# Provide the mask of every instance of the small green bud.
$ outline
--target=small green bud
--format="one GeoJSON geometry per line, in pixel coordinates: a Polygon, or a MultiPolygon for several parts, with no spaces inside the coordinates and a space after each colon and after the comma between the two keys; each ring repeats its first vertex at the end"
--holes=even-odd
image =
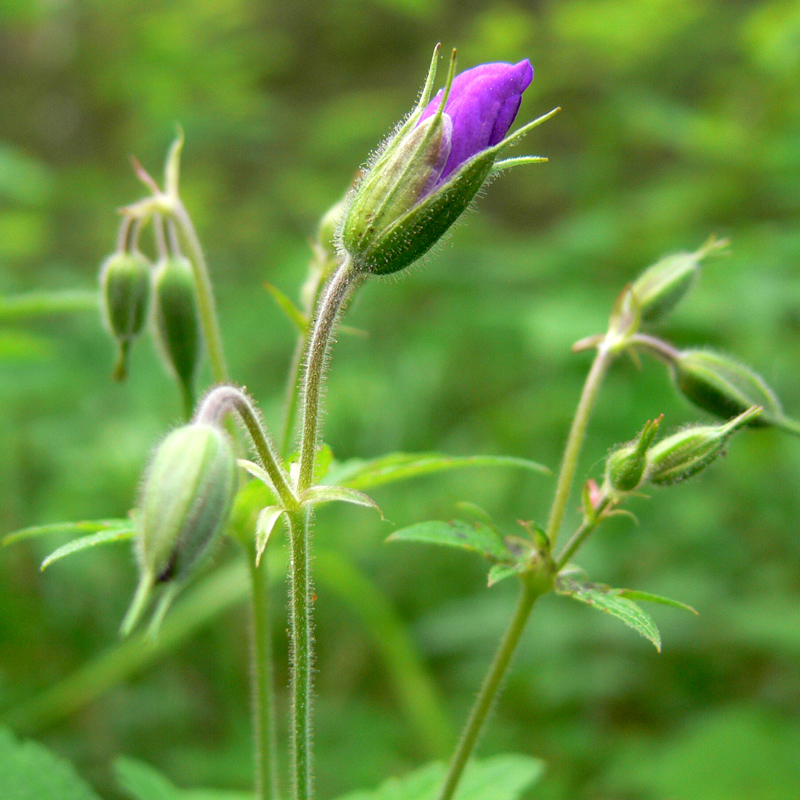
{"type": "Polygon", "coordinates": [[[159,445],[145,477],[139,507],[139,555],[142,568],[160,582],[185,579],[214,542],[227,520],[235,492],[236,462],[232,446],[227,434],[217,426],[193,423],[173,430],[159,445]]]}
{"type": "Polygon", "coordinates": [[[723,418],[730,418],[753,406],[763,407],[762,415],[752,423],[758,425],[772,425],[798,434],[798,424],[786,417],[775,394],[759,375],[748,367],[722,354],[699,350],[687,350],[679,353],[670,365],[674,381],[680,392],[692,402],[703,409],[723,418]]]}
{"type": "Polygon", "coordinates": [[[161,260],[154,273],[153,288],[154,293],[153,324],[155,336],[165,364],[170,372],[175,375],[181,386],[188,417],[194,404],[194,391],[195,381],[202,357],[202,340],[192,267],[185,257],[172,257],[161,260]]]}
{"type": "Polygon", "coordinates": [[[100,276],[101,294],[101,307],[105,325],[118,344],[119,353],[114,372],[115,379],[122,380],[126,377],[128,352],[132,342],[141,332],[147,319],[150,295],[150,262],[139,252],[117,252],[106,259],[101,268],[100,276]]]}
{"type": "Polygon", "coordinates": [[[664,415],[646,423],[636,440],[629,444],[615,450],[609,455],[606,465],[606,480],[611,489],[617,492],[631,492],[640,486],[643,481],[647,465],[647,452],[655,437],[662,419],[664,415]]]}
{"type": "Polygon", "coordinates": [[[643,321],[650,322],[661,319],[668,314],[689,291],[698,273],[700,262],[710,254],[720,250],[728,244],[725,240],[719,241],[713,238],[701,248],[693,253],[679,253],[666,256],[643,272],[632,285],[631,290],[636,300],[643,321]]]}
{"type": "Polygon", "coordinates": [[[724,425],[712,426],[699,425],[687,428],[659,442],[648,451],[647,460],[646,481],[658,485],[668,485],[681,481],[698,473],[723,453],[726,442],[733,433],[753,420],[762,410],[757,407],[752,407],[724,425]]]}

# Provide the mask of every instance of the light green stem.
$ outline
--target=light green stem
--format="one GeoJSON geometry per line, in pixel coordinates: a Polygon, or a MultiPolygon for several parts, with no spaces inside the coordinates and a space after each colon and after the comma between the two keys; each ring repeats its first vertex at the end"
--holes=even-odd
{"type": "Polygon", "coordinates": [[[359,282],[360,275],[355,272],[350,261],[346,259],[334,273],[320,296],[312,324],[306,355],[303,392],[303,417],[300,447],[300,465],[297,489],[299,494],[311,485],[313,478],[313,469],[319,429],[321,401],[328,350],[342,309],[359,282]]]}
{"type": "Polygon", "coordinates": [[[439,796],[439,800],[451,800],[478,739],[486,719],[500,690],[503,680],[517,647],[534,604],[539,595],[532,582],[522,575],[522,590],[515,613],[507,630],[501,641],[489,671],[484,681],[449,766],[444,785],[439,796]]]}
{"type": "Polygon", "coordinates": [[[584,519],[556,559],[555,564],[555,571],[557,575],[567,564],[589,535],[601,522],[603,513],[611,503],[611,499],[605,496],[598,506],[593,509],[592,516],[584,519]]]}
{"type": "Polygon", "coordinates": [[[293,786],[293,797],[297,800],[308,800],[313,792],[312,714],[312,692],[313,648],[310,558],[310,510],[300,510],[288,514],[291,559],[290,570],[291,579],[290,596],[291,640],[291,691],[292,712],[291,743],[293,786]]]}
{"type": "Polygon", "coordinates": [[[299,336],[292,358],[286,388],[285,409],[280,441],[280,450],[281,456],[285,461],[290,454],[290,449],[293,443],[292,437],[296,422],[300,385],[303,363],[303,357],[306,351],[308,343],[308,328],[305,333],[299,336]]]}
{"type": "Polygon", "coordinates": [[[228,382],[228,374],[224,354],[221,335],[217,317],[214,296],[208,268],[200,242],[190,217],[181,201],[176,198],[171,208],[172,217],[180,229],[186,245],[195,280],[195,288],[198,304],[198,310],[209,359],[213,380],[218,383],[228,382]]]}
{"type": "Polygon", "coordinates": [[[554,545],[562,524],[590,417],[603,379],[608,367],[613,359],[613,355],[604,341],[598,345],[597,352],[584,386],[567,441],[557,481],[556,489],[546,529],[546,533],[551,545],[554,545]]]}
{"type": "Polygon", "coordinates": [[[273,657],[272,652],[268,566],[267,552],[262,553],[260,562],[256,564],[255,550],[250,546],[247,558],[251,582],[251,639],[252,685],[255,749],[256,800],[272,800],[279,796],[274,687],[272,668],[273,657]]]}

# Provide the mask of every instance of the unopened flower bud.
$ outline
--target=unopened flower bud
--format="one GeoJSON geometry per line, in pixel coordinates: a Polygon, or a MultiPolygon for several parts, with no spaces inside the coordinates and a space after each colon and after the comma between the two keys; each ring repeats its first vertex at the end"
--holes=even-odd
{"type": "Polygon", "coordinates": [[[694,253],[679,253],[666,256],[643,272],[631,286],[631,290],[636,300],[642,320],[648,322],[660,319],[667,315],[687,293],[691,287],[699,271],[699,266],[702,260],[712,253],[718,251],[728,244],[725,240],[720,241],[713,239],[694,253]]]}
{"type": "Polygon", "coordinates": [[[100,274],[102,312],[105,325],[119,346],[118,358],[113,374],[116,380],[122,380],[126,377],[128,352],[132,342],[141,332],[147,319],[150,294],[150,264],[144,256],[137,252],[117,252],[106,259],[102,266],[100,274]]]}
{"type": "MultiPolygon", "coordinates": [[[[390,141],[372,166],[355,192],[339,233],[339,246],[352,260],[358,271],[383,275],[399,271],[423,256],[443,235],[466,209],[491,173],[500,154],[513,138],[506,136],[519,108],[522,94],[532,80],[533,70],[528,60],[515,64],[485,64],[463,72],[453,79],[453,65],[445,89],[424,107],[419,105],[390,141]]],[[[433,64],[423,99],[427,103],[434,70],[433,64]]]]}
{"type": "Polygon", "coordinates": [[[185,579],[214,542],[227,521],[235,491],[236,463],[232,445],[226,432],[214,425],[191,423],[174,430],[161,442],[149,467],[143,484],[137,521],[139,529],[139,554],[141,566],[157,583],[185,579]]]}
{"type": "Polygon", "coordinates": [[[668,485],[681,481],[698,473],[724,452],[724,447],[729,437],[736,431],[756,418],[762,409],[754,406],[724,425],[712,426],[701,425],[689,427],[659,442],[648,451],[647,460],[646,480],[657,485],[668,485]]]}
{"type": "Polygon", "coordinates": [[[609,486],[616,492],[631,492],[642,484],[647,466],[647,452],[657,433],[662,417],[647,422],[635,441],[617,449],[610,454],[606,463],[606,479],[609,486]]]}
{"type": "Polygon", "coordinates": [[[202,356],[202,342],[192,266],[185,257],[171,257],[162,260],[156,268],[153,284],[154,297],[153,306],[153,327],[158,346],[168,370],[175,375],[181,387],[188,417],[193,405],[195,380],[202,356]]]}
{"type": "Polygon", "coordinates": [[[748,367],[725,355],[702,350],[686,350],[678,354],[671,364],[671,370],[676,386],[684,396],[701,408],[723,418],[730,418],[753,406],[762,406],[762,414],[752,423],[758,425],[772,425],[797,433],[796,423],[784,416],[779,399],[760,376],[748,367]]]}

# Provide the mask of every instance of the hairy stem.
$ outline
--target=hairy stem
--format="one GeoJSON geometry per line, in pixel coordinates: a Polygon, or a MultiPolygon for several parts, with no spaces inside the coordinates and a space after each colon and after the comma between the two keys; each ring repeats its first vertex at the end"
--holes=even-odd
{"type": "Polygon", "coordinates": [[[594,508],[591,516],[584,519],[555,560],[555,571],[557,575],[564,568],[592,531],[599,525],[603,518],[603,513],[611,504],[611,498],[605,496],[598,506],[594,508]]]}
{"type": "Polygon", "coordinates": [[[198,310],[209,359],[212,375],[215,382],[224,384],[229,379],[224,355],[221,335],[217,317],[213,290],[207,265],[200,242],[188,213],[180,200],[176,198],[171,207],[172,217],[180,229],[186,245],[195,280],[195,288],[198,304],[198,310]]]}
{"type": "Polygon", "coordinates": [[[565,513],[587,428],[599,389],[608,367],[613,359],[613,354],[608,348],[605,342],[601,342],[598,346],[597,352],[584,386],[567,441],[557,481],[556,489],[546,529],[546,533],[551,545],[555,544],[565,513]]]}
{"type": "Polygon", "coordinates": [[[285,408],[280,441],[280,453],[284,460],[288,458],[293,441],[292,436],[295,428],[298,406],[299,394],[303,363],[303,358],[308,345],[308,330],[299,336],[292,358],[286,389],[285,408]]]}
{"type": "Polygon", "coordinates": [[[312,484],[314,459],[317,443],[325,368],[329,348],[338,319],[346,303],[359,281],[359,274],[354,271],[349,260],[345,260],[334,273],[327,284],[318,302],[312,325],[306,356],[303,392],[303,417],[300,447],[300,468],[297,484],[298,494],[312,484]]]}
{"type": "Polygon", "coordinates": [[[531,611],[539,593],[527,576],[522,575],[522,591],[512,620],[502,639],[463,731],[455,752],[449,765],[445,781],[439,796],[439,800],[451,800],[457,787],[463,772],[476,745],[486,719],[501,688],[504,678],[517,647],[531,611]]]}
{"type": "Polygon", "coordinates": [[[290,731],[293,781],[293,797],[297,800],[309,800],[313,793],[312,712],[312,693],[313,647],[310,557],[310,511],[306,509],[288,513],[291,560],[290,567],[291,583],[290,592],[291,644],[291,680],[292,726],[290,731]]]}
{"type": "Polygon", "coordinates": [[[254,547],[249,547],[247,560],[251,579],[251,644],[252,684],[256,787],[256,800],[273,800],[279,796],[279,784],[278,779],[274,687],[272,669],[273,662],[270,617],[270,607],[267,552],[262,553],[260,561],[257,565],[254,547]]]}

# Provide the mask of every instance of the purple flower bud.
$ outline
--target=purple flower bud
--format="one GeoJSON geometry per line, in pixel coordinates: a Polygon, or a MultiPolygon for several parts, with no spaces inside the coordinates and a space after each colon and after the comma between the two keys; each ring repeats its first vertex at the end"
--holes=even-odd
{"type": "MultiPolygon", "coordinates": [[[[502,62],[483,64],[463,72],[455,77],[444,107],[444,113],[452,122],[452,132],[450,136],[450,153],[435,186],[440,185],[465,162],[480,152],[501,142],[512,125],[520,106],[522,94],[533,80],[533,68],[527,59],[514,65],[502,62]]],[[[436,112],[442,99],[442,89],[427,106],[421,115],[418,125],[436,112]]]]}

